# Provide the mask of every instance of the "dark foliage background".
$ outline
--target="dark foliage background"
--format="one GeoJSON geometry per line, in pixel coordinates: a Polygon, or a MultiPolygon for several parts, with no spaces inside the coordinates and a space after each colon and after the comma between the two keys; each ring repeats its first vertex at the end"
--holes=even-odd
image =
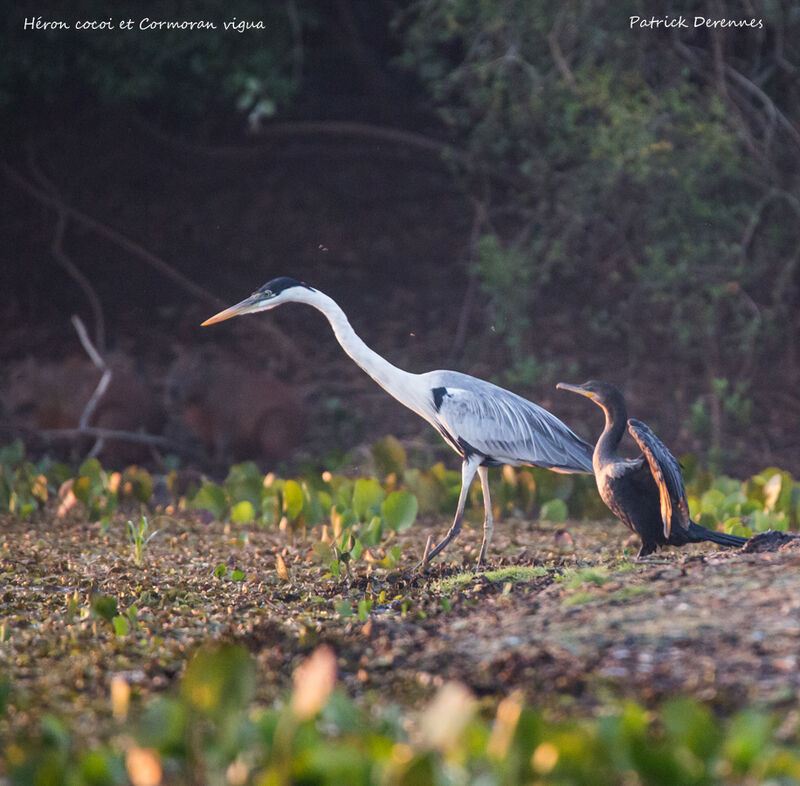
{"type": "MultiPolygon", "coordinates": [[[[633,409],[676,445],[743,472],[773,462],[797,470],[800,208],[799,9],[793,2],[691,2],[653,7],[644,3],[419,0],[411,3],[342,1],[331,5],[289,0],[275,3],[152,3],[72,4],[68,14],[58,5],[22,4],[6,15],[0,74],[4,138],[2,302],[3,429],[34,441],[39,420],[27,421],[9,377],[27,357],[37,364],[83,353],[66,319],[75,310],[83,314],[100,349],[128,356],[166,410],[153,427],[178,442],[204,441],[207,461],[237,450],[219,435],[207,437],[187,413],[203,392],[173,392],[175,378],[187,380],[187,362],[206,381],[216,374],[243,379],[242,368],[270,371],[302,402],[309,427],[276,448],[278,455],[320,456],[389,430],[410,436],[421,429],[348,366],[315,316],[292,311],[265,319],[264,334],[251,320],[212,335],[194,328],[213,308],[213,294],[231,303],[274,274],[292,274],[312,281],[341,301],[361,334],[382,353],[416,370],[447,364],[496,379],[559,410],[587,435],[598,431],[597,413],[555,397],[553,382],[605,376],[626,387],[633,409]],[[264,30],[25,31],[23,19],[103,19],[263,20],[264,30]],[[631,29],[630,17],[673,19],[682,14],[688,29],[631,29]],[[762,21],[754,28],[693,26],[699,18],[762,21]],[[169,265],[172,277],[120,242],[120,235],[169,265]]],[[[264,458],[265,446],[237,448],[264,458]]]]}

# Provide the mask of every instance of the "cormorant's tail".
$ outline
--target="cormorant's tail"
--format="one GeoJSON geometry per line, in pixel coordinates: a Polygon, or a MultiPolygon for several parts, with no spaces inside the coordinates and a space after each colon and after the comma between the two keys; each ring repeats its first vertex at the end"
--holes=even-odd
{"type": "Polygon", "coordinates": [[[741,547],[749,540],[745,537],[728,534],[721,532],[710,530],[690,520],[688,533],[691,542],[695,542],[710,541],[724,546],[735,547],[741,547]]]}

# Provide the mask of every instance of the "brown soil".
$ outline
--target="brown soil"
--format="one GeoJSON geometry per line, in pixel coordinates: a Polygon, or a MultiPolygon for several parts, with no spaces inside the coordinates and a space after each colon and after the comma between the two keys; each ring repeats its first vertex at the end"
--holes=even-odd
{"type": "Polygon", "coordinates": [[[133,687],[134,712],[152,694],[173,688],[193,647],[212,637],[244,642],[259,662],[259,699],[266,702],[286,693],[293,668],[318,642],[328,641],[338,654],[340,677],[349,692],[365,700],[415,706],[445,680],[459,680],[490,702],[518,688],[534,703],[560,713],[579,708],[592,712],[623,696],[651,705],[666,695],[689,694],[711,703],[724,715],[743,705],[762,704],[796,718],[800,685],[797,657],[800,634],[800,541],[792,540],[766,552],[718,551],[708,546],[662,551],[657,558],[638,564],[627,558],[635,546],[617,522],[569,522],[568,537],[551,526],[509,519],[499,523],[489,569],[476,575],[469,572],[480,540],[478,529],[471,527],[425,575],[409,573],[429,533],[436,536],[447,527],[444,521],[420,523],[399,538],[404,556],[392,571],[374,569],[362,560],[347,579],[336,581],[313,558],[318,531],[292,548],[286,532],[238,529],[197,518],[153,518],[152,525],[162,530],[145,549],[142,566],[136,566],[121,518],[104,535],[98,525],[50,517],[31,523],[4,520],[0,572],[0,622],[5,640],[0,649],[0,671],[12,680],[11,709],[0,731],[15,732],[34,726],[45,712],[67,717],[82,740],[105,739],[117,732],[110,715],[109,687],[112,676],[120,673],[133,687]],[[129,635],[115,636],[109,623],[90,610],[101,595],[116,598],[120,615],[135,605],[129,635]],[[213,573],[218,564],[243,571],[244,579],[216,578],[213,573]],[[276,569],[276,553],[283,554],[290,580],[281,579],[276,569]],[[495,573],[509,566],[532,569],[523,577],[495,573]],[[371,599],[370,613],[358,617],[358,602],[371,599]]]}

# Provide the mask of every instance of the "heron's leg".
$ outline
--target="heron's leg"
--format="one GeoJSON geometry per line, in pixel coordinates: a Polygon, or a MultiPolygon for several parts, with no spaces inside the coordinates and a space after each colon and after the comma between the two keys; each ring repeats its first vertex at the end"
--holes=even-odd
{"type": "Polygon", "coordinates": [[[462,521],[468,490],[483,457],[475,455],[465,460],[462,465],[462,484],[456,514],[451,528],[440,542],[428,552],[425,559],[418,564],[416,568],[421,567],[442,552],[452,539],[458,535],[461,529],[462,521]]]}
{"type": "Polygon", "coordinates": [[[481,465],[477,469],[481,483],[484,503],[485,513],[484,529],[483,540],[477,563],[480,567],[484,562],[486,555],[493,533],[494,525],[489,487],[488,470],[486,466],[481,465]]]}

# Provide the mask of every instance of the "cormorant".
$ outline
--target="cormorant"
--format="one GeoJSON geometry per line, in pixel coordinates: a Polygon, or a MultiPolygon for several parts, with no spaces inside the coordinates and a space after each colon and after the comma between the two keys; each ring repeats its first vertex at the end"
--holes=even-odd
{"type": "Polygon", "coordinates": [[[605,414],[605,427],[594,448],[593,465],[598,490],[603,501],[618,518],[641,538],[642,544],[638,557],[643,557],[666,545],[680,546],[690,543],[708,541],[737,548],[747,542],[746,538],[710,530],[691,521],[680,464],[647,425],[639,420],[628,419],[625,398],[613,384],[593,380],[580,385],[558,383],[557,388],[581,394],[589,398],[602,408],[605,414]],[[624,434],[626,423],[629,432],[644,454],[634,459],[620,459],[617,450],[624,434]]]}

